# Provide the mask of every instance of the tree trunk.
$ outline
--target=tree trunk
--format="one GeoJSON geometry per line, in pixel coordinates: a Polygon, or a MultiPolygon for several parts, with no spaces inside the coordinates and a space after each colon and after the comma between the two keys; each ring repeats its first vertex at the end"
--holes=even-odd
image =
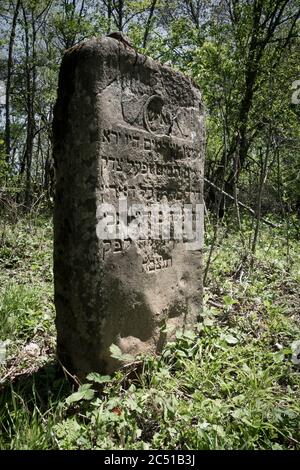
{"type": "Polygon", "coordinates": [[[17,0],[14,12],[13,17],[10,35],[8,51],[7,72],[6,91],[5,114],[5,138],[6,160],[9,164],[10,161],[11,143],[11,132],[10,109],[11,80],[13,72],[13,52],[15,36],[16,25],[20,7],[20,0],[17,0]]]}
{"type": "Polygon", "coordinates": [[[145,28],[144,36],[143,41],[143,48],[145,49],[146,47],[150,31],[151,26],[151,22],[153,17],[157,1],[158,0],[152,0],[152,1],[149,14],[145,28]]]}
{"type": "Polygon", "coordinates": [[[31,192],[31,172],[35,131],[35,126],[34,105],[36,81],[35,46],[36,35],[35,26],[35,20],[33,10],[31,13],[31,20],[30,22],[32,30],[31,52],[30,47],[29,24],[26,12],[23,6],[22,6],[24,22],[25,36],[25,71],[26,93],[27,122],[26,133],[26,139],[24,156],[25,174],[25,206],[27,210],[30,206],[31,192]]]}

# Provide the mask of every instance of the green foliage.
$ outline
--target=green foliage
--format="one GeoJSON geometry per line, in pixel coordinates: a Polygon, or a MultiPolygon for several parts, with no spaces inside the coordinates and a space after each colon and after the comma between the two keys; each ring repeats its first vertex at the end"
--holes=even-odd
{"type": "Polygon", "coordinates": [[[80,386],[77,392],[75,392],[67,398],[66,403],[68,405],[84,400],[91,401],[94,397],[94,392],[91,388],[91,384],[85,384],[80,386]]]}
{"type": "Polygon", "coordinates": [[[74,2],[70,0],[46,3],[42,0],[24,1],[16,19],[16,30],[12,31],[16,4],[3,0],[0,10],[0,41],[5,51],[0,67],[3,77],[7,74],[10,37],[14,38],[9,98],[10,136],[11,153],[8,157],[4,149],[7,131],[4,118],[0,124],[0,183],[5,189],[5,197],[23,202],[44,192],[50,197],[52,177],[51,168],[52,136],[51,125],[56,94],[59,66],[64,50],[80,43],[86,39],[122,29],[138,50],[191,76],[201,89],[206,109],[207,146],[206,173],[208,178],[220,184],[224,176],[230,180],[235,165],[233,154],[242,161],[238,180],[241,197],[247,199],[247,204],[255,206],[260,169],[260,155],[265,153],[271,142],[268,182],[265,189],[264,206],[277,213],[299,210],[300,191],[299,174],[299,106],[291,103],[292,83],[299,78],[298,52],[299,48],[299,14],[297,2],[292,0],[283,5],[265,0],[258,5],[254,2],[207,2],[203,5],[197,1],[173,0],[108,2],[88,0],[74,2]],[[23,159],[29,135],[34,135],[29,146],[32,150],[30,157],[23,159]],[[239,139],[243,137],[245,145],[244,154],[239,148],[239,139]],[[24,47],[26,36],[28,44],[24,47]]]}
{"type": "Polygon", "coordinates": [[[8,450],[18,449],[29,450],[35,450],[48,449],[53,447],[57,448],[58,442],[52,430],[53,427],[60,418],[61,402],[62,404],[65,396],[71,393],[72,389],[66,380],[58,375],[56,367],[50,362],[47,366],[30,375],[12,383],[1,384],[0,405],[0,448],[8,450]]]}
{"type": "Polygon", "coordinates": [[[1,333],[0,339],[15,339],[21,337],[25,339],[29,339],[38,331],[47,331],[50,327],[52,320],[47,314],[44,314],[42,306],[42,292],[36,288],[11,283],[4,291],[1,297],[0,306],[0,311],[1,333]]]}
{"type": "MultiPolygon", "coordinates": [[[[2,250],[8,249],[12,240],[16,245],[16,251],[19,261],[14,266],[15,279],[13,284],[1,289],[1,338],[10,338],[7,358],[1,366],[2,377],[9,377],[3,381],[0,405],[0,448],[5,449],[260,449],[300,449],[299,418],[300,369],[295,359],[300,336],[298,317],[299,305],[300,260],[297,239],[291,237],[289,244],[291,262],[287,262],[285,234],[282,228],[272,232],[267,227],[262,231],[253,271],[246,263],[241,267],[243,248],[240,238],[230,220],[221,232],[223,239],[217,248],[205,291],[204,308],[196,331],[177,332],[174,340],[167,345],[160,357],[143,357],[131,372],[127,368],[111,377],[90,372],[84,385],[73,391],[66,380],[57,374],[51,365],[52,355],[48,359],[49,369],[39,366],[41,357],[33,357],[28,346],[35,342],[42,349],[49,341],[46,330],[54,337],[55,333],[41,312],[48,311],[51,298],[45,294],[53,281],[41,267],[51,254],[50,227],[45,229],[45,219],[28,227],[27,222],[18,221],[18,230],[8,227],[2,250]],[[9,375],[24,377],[21,382],[10,383],[9,375]],[[25,264],[39,266],[24,274],[25,264]],[[9,318],[14,323],[13,331],[2,318],[9,318]],[[44,287],[39,291],[31,286],[33,281],[44,287]]],[[[111,351],[118,360],[125,360],[115,344],[111,351]]],[[[11,266],[3,269],[2,280],[7,283],[11,266]]],[[[12,255],[8,252],[1,260],[12,263],[12,255]]],[[[211,240],[209,223],[206,250],[211,240]]]]}
{"type": "MultiPolygon", "coordinates": [[[[52,260],[51,245],[52,230],[50,222],[42,218],[34,222],[29,216],[20,220],[16,215],[6,213],[1,220],[0,229],[0,339],[2,346],[5,342],[5,349],[2,355],[11,365],[12,376],[27,371],[31,373],[46,362],[53,353],[55,332],[54,323],[52,260]],[[14,218],[14,222],[11,222],[10,218],[14,218]]],[[[0,361],[0,385],[1,387],[1,377],[6,376],[5,361],[0,361]]]]}
{"type": "MultiPolygon", "coordinates": [[[[205,2],[205,8],[197,8],[199,2],[157,0],[150,19],[152,0],[126,1],[122,10],[119,2],[112,2],[113,9],[110,13],[106,2],[81,1],[47,2],[40,0],[24,0],[16,21],[10,96],[11,154],[7,157],[5,147],[5,119],[1,120],[0,138],[0,388],[0,447],[4,449],[141,449],[145,448],[186,449],[299,449],[299,366],[295,360],[299,339],[299,289],[300,277],[299,226],[300,183],[299,174],[299,112],[297,106],[291,104],[291,83],[299,78],[299,22],[294,21],[298,6],[296,1],[286,2],[282,17],[275,20],[272,16],[278,5],[270,0],[259,2],[261,10],[253,14],[258,2],[205,2]],[[265,226],[261,229],[252,268],[249,262],[249,250],[253,237],[253,221],[241,216],[242,234],[237,232],[236,221],[232,214],[221,222],[205,289],[204,306],[196,332],[178,333],[160,357],[146,357],[110,378],[93,372],[77,390],[73,390],[63,377],[57,377],[52,368],[43,372],[43,368],[54,360],[55,343],[52,262],[52,226],[46,218],[34,220],[34,208],[23,220],[18,220],[27,182],[31,184],[32,196],[49,190],[53,107],[55,101],[59,66],[64,50],[88,38],[122,28],[137,49],[191,76],[202,90],[206,111],[206,176],[223,185],[223,172],[227,178],[235,167],[235,155],[240,156],[239,140],[243,132],[248,146],[240,170],[237,192],[247,204],[256,207],[262,161],[269,149],[268,179],[263,192],[263,210],[280,216],[279,228],[271,232],[265,226]],[[24,161],[29,120],[32,120],[32,155],[24,161]]],[[[0,8],[0,42],[6,52],[0,66],[3,77],[7,74],[9,41],[11,37],[15,4],[4,0],[0,8]]],[[[133,357],[123,354],[117,345],[111,345],[111,356],[121,362],[134,362],[133,357]]],[[[214,242],[214,222],[207,221],[206,252],[214,242]]]]}
{"type": "Polygon", "coordinates": [[[113,343],[110,347],[111,357],[112,357],[120,361],[121,362],[129,362],[134,360],[134,358],[132,355],[128,354],[124,354],[118,346],[114,344],[113,343]]]}
{"type": "MultiPolygon", "coordinates": [[[[285,352],[283,360],[278,362],[276,354],[266,348],[266,344],[256,345],[244,335],[241,346],[234,342],[232,333],[225,334],[221,326],[204,326],[196,343],[191,336],[182,335],[177,341],[168,345],[160,359],[146,358],[143,365],[143,374],[133,381],[129,388],[120,388],[120,381],[115,379],[106,386],[101,395],[95,395],[88,409],[84,408],[85,421],[76,414],[54,427],[63,448],[140,449],[146,448],[183,449],[250,449],[287,448],[294,447],[300,436],[298,427],[299,405],[299,374],[291,363],[289,351],[285,352]]],[[[66,400],[66,414],[70,403],[66,400]]]]}
{"type": "Polygon", "coordinates": [[[112,380],[110,376],[106,375],[101,375],[97,373],[90,373],[89,375],[88,373],[87,380],[90,382],[98,384],[103,384],[111,381],[112,380]]]}

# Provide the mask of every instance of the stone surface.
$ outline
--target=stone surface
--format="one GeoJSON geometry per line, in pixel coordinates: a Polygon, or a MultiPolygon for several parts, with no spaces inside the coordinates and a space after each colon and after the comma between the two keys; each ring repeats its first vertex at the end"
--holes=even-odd
{"type": "Polygon", "coordinates": [[[56,169],[56,196],[54,222],[55,230],[54,262],[57,339],[58,355],[65,366],[82,377],[91,370],[109,373],[119,367],[120,363],[111,357],[109,348],[112,343],[117,344],[124,353],[159,352],[167,339],[180,329],[190,329],[195,323],[201,307],[202,291],[202,250],[186,250],[185,240],[133,239],[100,240],[97,230],[99,219],[98,205],[105,202],[117,205],[120,197],[127,198],[129,204],[136,203],[148,204],[158,202],[201,203],[203,192],[204,133],[203,114],[200,92],[187,77],[142,55],[114,38],[92,39],[65,52],[60,72],[58,95],[54,116],[54,157],[56,169]]]}

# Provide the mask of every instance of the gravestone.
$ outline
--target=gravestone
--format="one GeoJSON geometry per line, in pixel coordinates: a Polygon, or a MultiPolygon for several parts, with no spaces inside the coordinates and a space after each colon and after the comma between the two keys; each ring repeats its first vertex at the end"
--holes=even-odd
{"type": "Polygon", "coordinates": [[[200,92],[189,78],[138,53],[127,44],[110,37],[94,39],[67,50],[63,58],[59,78],[58,97],[54,113],[54,157],[56,172],[56,189],[54,223],[54,262],[57,347],[58,354],[63,364],[81,378],[91,371],[110,373],[122,364],[115,358],[111,357],[110,346],[115,343],[123,354],[159,353],[165,343],[178,331],[190,330],[195,324],[201,308],[202,292],[202,223],[204,144],[204,118],[200,92]],[[193,229],[193,233],[187,228],[189,221],[193,229]]]}

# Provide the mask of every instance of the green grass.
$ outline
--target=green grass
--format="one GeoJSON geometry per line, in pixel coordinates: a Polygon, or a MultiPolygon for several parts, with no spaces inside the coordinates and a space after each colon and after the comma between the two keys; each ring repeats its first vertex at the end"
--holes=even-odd
{"type": "MultiPolygon", "coordinates": [[[[111,379],[94,374],[77,390],[65,379],[55,359],[55,339],[52,276],[51,223],[46,219],[39,219],[33,224],[24,219],[15,224],[7,224],[0,248],[0,338],[7,352],[6,359],[0,366],[0,449],[257,449],[300,449],[300,367],[292,361],[292,343],[300,339],[300,257],[297,233],[291,233],[287,243],[284,229],[272,230],[263,226],[252,271],[249,266],[249,258],[233,223],[228,223],[221,228],[205,291],[204,308],[196,333],[188,332],[167,345],[161,357],[144,357],[136,368],[118,372],[111,379]]],[[[246,241],[250,235],[250,226],[245,223],[244,234],[246,241]]],[[[207,245],[211,242],[210,227],[208,227],[207,245]]]]}
{"type": "Polygon", "coordinates": [[[33,286],[20,285],[12,282],[4,289],[1,300],[0,307],[0,315],[1,333],[0,338],[3,340],[8,339],[12,341],[18,338],[31,339],[38,331],[47,331],[51,326],[51,319],[43,304],[43,291],[33,286]]]}

